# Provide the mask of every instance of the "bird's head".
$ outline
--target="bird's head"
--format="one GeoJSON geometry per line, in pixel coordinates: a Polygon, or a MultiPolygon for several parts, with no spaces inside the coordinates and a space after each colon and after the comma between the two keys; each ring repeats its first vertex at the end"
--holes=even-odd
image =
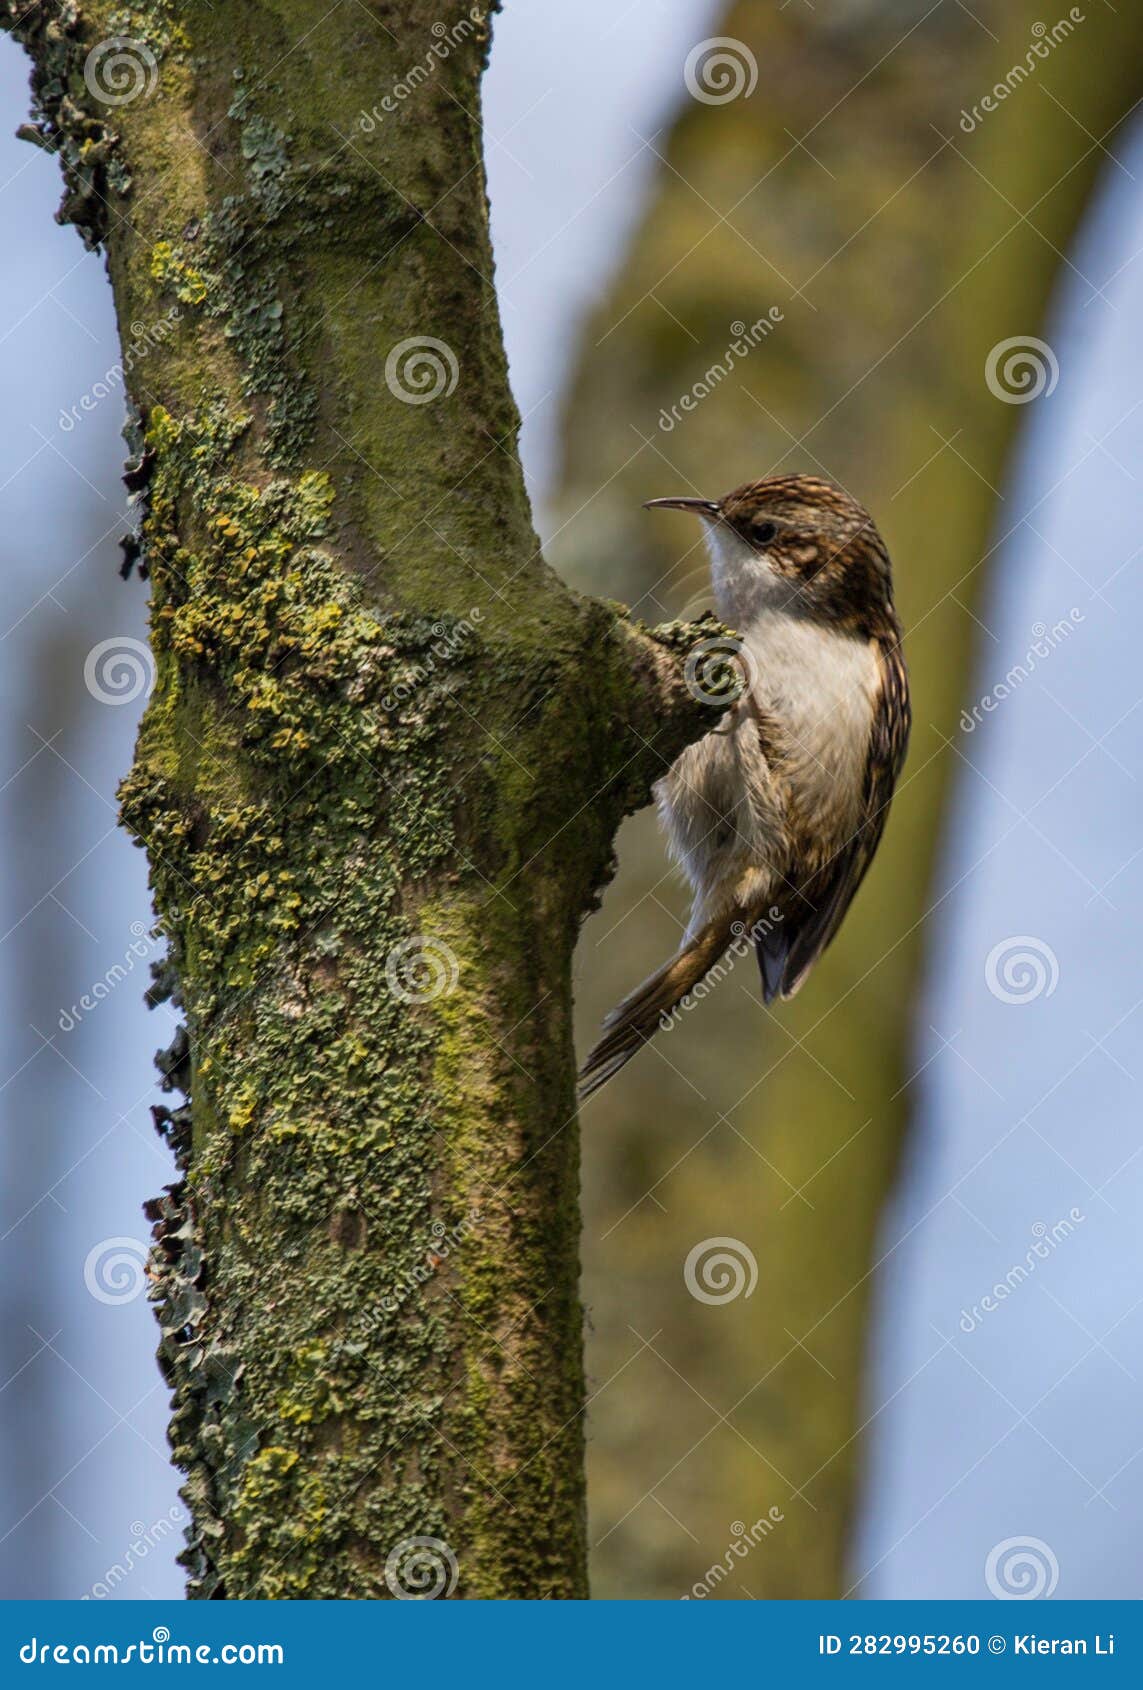
{"type": "Polygon", "coordinates": [[[827,480],[805,475],[789,475],[748,482],[716,501],[685,496],[648,500],[646,508],[684,509],[700,517],[713,562],[713,578],[720,615],[741,627],[761,612],[772,610],[836,625],[844,631],[871,637],[895,629],[889,560],[883,540],[867,511],[845,491],[827,480]]]}

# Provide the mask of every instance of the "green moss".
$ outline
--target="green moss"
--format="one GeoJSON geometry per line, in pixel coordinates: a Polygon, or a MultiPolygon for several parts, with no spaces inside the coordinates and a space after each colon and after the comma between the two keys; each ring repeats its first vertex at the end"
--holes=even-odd
{"type": "Polygon", "coordinates": [[[160,60],[186,53],[190,47],[190,36],[180,20],[180,7],[177,0],[149,0],[145,6],[116,6],[108,12],[106,20],[107,33],[143,41],[160,60]]]}
{"type": "Polygon", "coordinates": [[[207,281],[201,271],[191,266],[181,251],[168,241],[157,242],[152,253],[150,273],[160,286],[174,292],[177,298],[186,304],[199,305],[206,301],[208,290],[207,281]]]}
{"type": "Polygon", "coordinates": [[[304,186],[289,180],[288,138],[272,124],[252,113],[249,94],[243,89],[226,114],[239,131],[238,154],[246,184],[245,194],[228,194],[177,241],[166,237],[153,244],[149,273],[161,288],[220,324],[238,359],[242,394],[259,403],[268,459],[279,466],[295,462],[312,437],[317,406],[315,386],[302,350],[311,335],[315,319],[289,281],[288,249],[267,235],[292,205],[293,232],[313,222],[304,186]]]}
{"type": "MultiPolygon", "coordinates": [[[[259,1306],[290,1338],[266,1363],[247,1362],[241,1397],[219,1411],[219,1449],[235,1447],[232,1415],[259,1426],[290,1425],[310,1480],[328,1467],[340,1486],[368,1472],[390,1439],[410,1436],[418,1424],[409,1379],[442,1373],[453,1342],[444,1323],[383,1307],[389,1283],[414,1273],[435,1205],[430,1051],[437,1031],[394,994],[377,960],[419,940],[402,888],[454,858],[453,779],[440,748],[456,715],[455,680],[481,650],[473,630],[456,639],[447,620],[392,615],[383,624],[356,582],[322,546],[335,498],[328,477],[315,471],[254,486],[237,471],[244,425],[215,404],[179,423],[160,406],[150,415],[153,638],[161,679],[141,732],[138,762],[121,789],[125,821],[148,846],[159,907],[177,912],[178,965],[194,1050],[195,1149],[188,1192],[211,1212],[212,1272],[227,1288],[227,1303],[214,1311],[212,1342],[229,1344],[230,1307],[259,1306]],[[362,1257],[323,1235],[335,1210],[367,1213],[377,1194],[354,1196],[372,1145],[386,1168],[386,1254],[362,1257]],[[352,1331],[363,1302],[378,1311],[379,1349],[339,1351],[319,1335],[331,1325],[352,1331]],[[378,1428],[352,1459],[342,1446],[341,1422],[350,1408],[378,1428]],[[242,1157],[244,1198],[231,1183],[235,1155],[242,1157]],[[277,1264],[267,1282],[266,1246],[277,1264]]],[[[310,1569],[340,1565],[336,1537],[354,1532],[352,1512],[310,1520],[323,1550],[310,1569]]],[[[244,1540],[262,1541],[254,1519],[267,1479],[262,1473],[238,1504],[244,1540]]],[[[201,1534],[194,1574],[209,1589],[209,1534],[201,1534]]],[[[189,1446],[186,1464],[212,1466],[189,1446]]]]}

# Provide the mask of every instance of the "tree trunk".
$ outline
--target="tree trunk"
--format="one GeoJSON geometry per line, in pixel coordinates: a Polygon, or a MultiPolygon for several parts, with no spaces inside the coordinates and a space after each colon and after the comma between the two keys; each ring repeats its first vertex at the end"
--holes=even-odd
{"type": "Polygon", "coordinates": [[[190,1085],[194,1111],[159,1112],[184,1174],[154,1208],[162,1364],[174,1392],[173,1444],[194,1518],[187,1561],[194,1596],[585,1595],[581,1330],[570,958],[579,922],[609,871],[613,831],[669,760],[718,718],[687,695],[680,661],[693,629],[648,631],[565,589],[539,557],[524,493],[491,273],[478,85],[489,37],[483,7],[419,0],[329,10],[316,0],[228,4],[146,0],[126,14],[111,0],[6,0],[7,25],[34,56],[35,137],[59,151],[67,188],[62,215],[108,253],[132,402],[128,483],[144,503],[156,680],[122,798],[125,821],[146,849],[190,1034],[163,1057],[169,1086],[190,1085]]]}
{"type": "MultiPolygon", "coordinates": [[[[662,1331],[656,1350],[593,1408],[593,1507],[601,1593],[678,1595],[733,1541],[730,1525],[782,1507],[783,1525],[712,1595],[809,1598],[841,1595],[866,1422],[880,1404],[863,1400],[862,1375],[882,1213],[933,1034],[914,1028],[936,860],[953,775],[975,748],[960,734],[959,715],[970,700],[982,596],[994,550],[1009,524],[998,496],[1022,410],[1019,385],[1004,390],[1006,340],[1043,336],[1050,293],[1118,127],[1140,97],[1143,10],[1094,6],[1047,12],[1037,4],[766,6],[735,0],[709,28],[724,56],[697,54],[674,127],[651,143],[667,162],[614,285],[588,325],[569,410],[554,562],[581,585],[605,582],[647,617],[702,603],[707,571],[693,533],[639,513],[641,498],[679,492],[713,496],[760,474],[797,470],[833,475],[870,506],[894,559],[916,707],[912,747],[879,856],[838,938],[799,996],[768,1020],[744,970],[592,1103],[586,1292],[595,1309],[591,1372],[606,1380],[632,1357],[633,1336],[662,1331]],[[696,1240],[733,1233],[758,1257],[758,1295],[714,1311],[684,1294],[680,1264],[696,1240]],[[603,532],[612,546],[603,569],[596,539],[603,532]]],[[[639,822],[622,850],[625,879],[584,941],[595,962],[584,996],[584,1027],[676,944],[662,851],[639,822]]],[[[1051,355],[1033,346],[1015,381],[1051,380],[1051,355]]]]}

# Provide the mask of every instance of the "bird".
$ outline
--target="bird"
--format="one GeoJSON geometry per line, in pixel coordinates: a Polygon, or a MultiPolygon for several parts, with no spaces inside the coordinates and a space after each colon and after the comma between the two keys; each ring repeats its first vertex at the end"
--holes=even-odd
{"type": "Polygon", "coordinates": [[[741,690],[716,727],[681,753],[653,789],[668,849],[690,885],[693,907],[678,953],[611,1012],[580,1073],[580,1096],[589,1097],[674,1018],[707,975],[721,975],[728,953],[756,952],[764,1003],[792,998],[836,933],[877,850],[907,749],[911,717],[909,687],[887,548],[869,512],[843,488],[822,476],[789,473],[748,482],[719,499],[675,496],[648,500],[644,508],[679,510],[698,516],[709,555],[715,610],[735,637],[700,642],[685,666],[692,692],[715,687],[711,667],[734,665],[741,690]]]}

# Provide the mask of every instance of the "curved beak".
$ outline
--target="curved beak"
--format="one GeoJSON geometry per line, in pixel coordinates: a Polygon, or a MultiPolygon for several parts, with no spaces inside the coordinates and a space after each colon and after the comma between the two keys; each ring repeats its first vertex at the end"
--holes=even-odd
{"type": "Polygon", "coordinates": [[[643,509],[665,508],[689,511],[708,520],[717,520],[720,514],[717,502],[695,497],[672,496],[644,501],[643,509]]]}

